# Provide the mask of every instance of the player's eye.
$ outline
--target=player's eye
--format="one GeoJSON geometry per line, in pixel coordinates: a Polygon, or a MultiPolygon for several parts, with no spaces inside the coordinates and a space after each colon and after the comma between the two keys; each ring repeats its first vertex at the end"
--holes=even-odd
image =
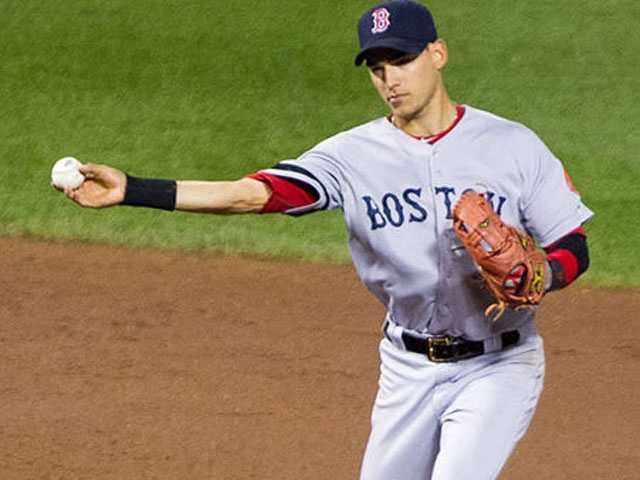
{"type": "Polygon", "coordinates": [[[378,64],[377,65],[369,66],[369,71],[370,69],[371,73],[377,77],[380,77],[382,74],[383,76],[384,68],[382,65],[378,64]]]}

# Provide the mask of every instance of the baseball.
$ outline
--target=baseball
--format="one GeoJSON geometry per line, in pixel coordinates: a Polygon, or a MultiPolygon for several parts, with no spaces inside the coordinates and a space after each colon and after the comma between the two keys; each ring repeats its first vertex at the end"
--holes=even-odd
{"type": "Polygon", "coordinates": [[[80,186],[84,181],[85,177],[79,170],[79,167],[83,164],[73,157],[64,157],[56,162],[52,168],[51,175],[52,184],[59,189],[63,189],[67,187],[76,188],[80,186]]]}

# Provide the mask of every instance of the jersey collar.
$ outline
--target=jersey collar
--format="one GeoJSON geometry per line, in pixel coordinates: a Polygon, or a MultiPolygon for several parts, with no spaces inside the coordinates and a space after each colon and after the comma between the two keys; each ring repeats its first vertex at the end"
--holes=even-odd
{"type": "MultiPolygon", "coordinates": [[[[439,141],[449,134],[458,124],[462,119],[465,113],[465,109],[464,105],[456,105],[456,116],[451,125],[441,132],[431,136],[417,136],[409,134],[410,137],[425,143],[432,145],[439,141]]],[[[394,126],[390,116],[386,118],[392,126],[397,127],[394,126]]]]}

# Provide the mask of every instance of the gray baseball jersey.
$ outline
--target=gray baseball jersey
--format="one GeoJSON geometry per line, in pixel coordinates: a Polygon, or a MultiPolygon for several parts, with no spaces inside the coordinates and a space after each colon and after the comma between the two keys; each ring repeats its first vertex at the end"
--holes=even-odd
{"type": "Polygon", "coordinates": [[[568,183],[562,164],[532,131],[522,125],[465,105],[463,117],[450,132],[433,145],[412,137],[392,125],[388,119],[381,118],[329,138],[294,160],[282,162],[263,172],[307,184],[316,191],[318,199],[314,204],[288,210],[288,214],[299,215],[322,209],[342,208],[348,230],[350,249],[355,267],[363,283],[385,306],[392,321],[403,327],[433,334],[446,333],[471,339],[486,338],[499,332],[517,328],[533,319],[533,311],[509,311],[495,324],[484,317],[484,310],[493,300],[483,286],[475,265],[452,232],[452,207],[462,193],[470,188],[482,192],[505,222],[530,233],[542,247],[547,246],[578,227],[593,215],[568,183]]]}

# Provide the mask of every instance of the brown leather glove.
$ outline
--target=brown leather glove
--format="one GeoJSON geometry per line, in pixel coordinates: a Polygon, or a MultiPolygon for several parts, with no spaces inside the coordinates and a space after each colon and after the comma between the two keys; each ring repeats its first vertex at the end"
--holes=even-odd
{"type": "Polygon", "coordinates": [[[469,191],[462,195],[453,209],[453,223],[454,231],[478,266],[485,283],[497,301],[485,310],[485,315],[495,321],[501,317],[507,307],[515,309],[527,308],[539,304],[545,293],[545,266],[546,262],[544,253],[537,248],[533,239],[525,233],[504,223],[496,213],[490,203],[479,192],[469,191]]]}

